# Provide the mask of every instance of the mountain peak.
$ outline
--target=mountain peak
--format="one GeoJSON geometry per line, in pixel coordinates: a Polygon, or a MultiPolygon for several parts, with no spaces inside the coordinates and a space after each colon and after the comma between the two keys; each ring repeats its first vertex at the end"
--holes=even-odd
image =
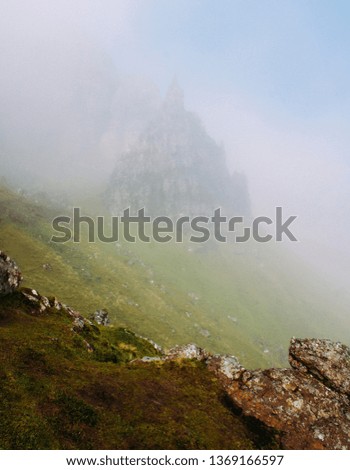
{"type": "Polygon", "coordinates": [[[184,94],[175,77],[167,93],[162,109],[140,136],[128,152],[117,159],[115,168],[106,196],[108,205],[113,213],[120,213],[127,207],[134,211],[142,207],[153,216],[164,214],[175,217],[185,214],[189,216],[210,215],[218,206],[228,211],[244,214],[249,214],[249,195],[244,182],[238,185],[236,176],[231,177],[227,165],[224,151],[209,135],[197,115],[184,109],[184,94]]]}

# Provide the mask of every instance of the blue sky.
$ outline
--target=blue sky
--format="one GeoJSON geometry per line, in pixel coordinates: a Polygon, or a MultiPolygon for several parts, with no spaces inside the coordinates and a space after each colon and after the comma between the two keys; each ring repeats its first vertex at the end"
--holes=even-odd
{"type": "MultiPolygon", "coordinates": [[[[9,2],[2,0],[2,28],[14,37],[28,39],[36,34],[43,41],[50,39],[90,41],[113,59],[117,68],[150,76],[163,92],[176,72],[189,97],[198,87],[209,92],[219,89],[244,95],[266,110],[298,117],[315,118],[326,113],[349,118],[349,96],[350,2],[343,0],[112,0],[62,0],[58,2],[43,0],[13,0],[9,2]]],[[[2,48],[8,45],[6,40],[2,48]]]]}
{"type": "Polygon", "coordinates": [[[249,96],[266,109],[273,107],[275,112],[289,113],[293,115],[312,118],[330,112],[349,117],[349,61],[350,31],[349,27],[350,3],[343,1],[224,0],[184,1],[180,0],[150,1],[146,0],[138,10],[134,19],[131,48],[125,61],[115,43],[115,61],[125,63],[133,70],[150,66],[148,71],[163,88],[173,73],[177,73],[185,88],[195,88],[198,83],[204,88],[221,88],[228,91],[233,90],[249,96]],[[155,61],[162,66],[153,71],[151,64],[155,61]]]}

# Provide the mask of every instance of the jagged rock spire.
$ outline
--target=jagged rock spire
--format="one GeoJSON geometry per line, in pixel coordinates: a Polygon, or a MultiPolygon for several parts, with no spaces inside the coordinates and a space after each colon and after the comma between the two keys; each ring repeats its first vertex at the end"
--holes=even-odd
{"type": "Polygon", "coordinates": [[[226,210],[244,215],[249,212],[245,206],[245,201],[249,199],[246,187],[237,177],[234,181],[227,168],[224,151],[208,134],[197,116],[184,108],[184,95],[175,78],[174,78],[159,113],[139,137],[127,154],[118,158],[107,193],[108,203],[113,213],[117,214],[129,207],[132,212],[144,207],[149,215],[156,217],[163,213],[174,218],[181,215],[192,216],[205,215],[210,216],[216,208],[220,207],[226,210]]]}

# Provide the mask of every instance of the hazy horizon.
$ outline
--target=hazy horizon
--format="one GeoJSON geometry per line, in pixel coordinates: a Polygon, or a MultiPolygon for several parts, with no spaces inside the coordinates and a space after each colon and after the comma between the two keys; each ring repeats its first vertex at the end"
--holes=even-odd
{"type": "Polygon", "coordinates": [[[335,276],[346,290],[350,256],[348,245],[350,169],[349,149],[349,63],[347,59],[350,39],[347,21],[350,9],[347,2],[258,1],[171,1],[81,0],[50,3],[43,0],[2,2],[0,68],[1,137],[0,144],[1,177],[38,188],[57,186],[67,188],[78,184],[101,186],[113,169],[115,160],[133,142],[160,105],[174,74],[185,92],[186,108],[198,114],[210,135],[225,147],[228,167],[231,172],[237,170],[246,174],[254,215],[270,215],[276,206],[283,206],[286,213],[298,216],[297,228],[300,242],[294,248],[326,275],[335,276]]]}

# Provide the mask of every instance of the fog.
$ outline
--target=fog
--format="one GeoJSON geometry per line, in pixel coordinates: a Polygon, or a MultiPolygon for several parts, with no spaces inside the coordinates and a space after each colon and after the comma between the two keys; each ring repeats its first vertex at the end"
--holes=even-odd
{"type": "Polygon", "coordinates": [[[282,206],[287,214],[298,216],[297,229],[298,244],[291,248],[312,262],[323,275],[338,280],[346,290],[350,257],[348,242],[350,200],[349,117],[349,57],[350,35],[346,22],[349,7],[346,2],[257,1],[143,0],[81,0],[53,2],[42,0],[13,0],[9,2],[1,1],[0,34],[0,152],[1,175],[17,187],[58,188],[69,191],[73,188],[103,188],[114,167],[115,159],[132,144],[159,107],[172,78],[176,75],[185,93],[186,107],[200,115],[210,135],[225,146],[229,171],[244,171],[248,181],[254,215],[271,215],[276,206],[282,206]]]}

